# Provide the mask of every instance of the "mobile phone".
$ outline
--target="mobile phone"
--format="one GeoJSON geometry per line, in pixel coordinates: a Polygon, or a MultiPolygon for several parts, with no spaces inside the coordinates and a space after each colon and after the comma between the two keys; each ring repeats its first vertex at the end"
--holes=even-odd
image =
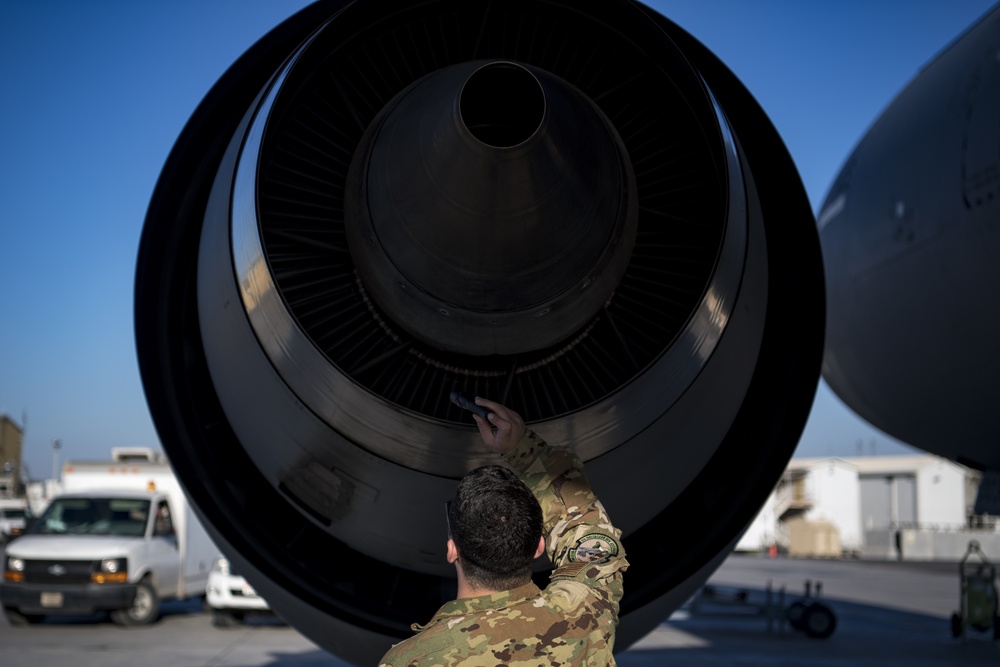
{"type": "Polygon", "coordinates": [[[479,415],[486,420],[490,410],[486,407],[477,405],[474,401],[459,391],[455,390],[450,393],[450,398],[451,402],[463,409],[467,410],[479,415]]]}

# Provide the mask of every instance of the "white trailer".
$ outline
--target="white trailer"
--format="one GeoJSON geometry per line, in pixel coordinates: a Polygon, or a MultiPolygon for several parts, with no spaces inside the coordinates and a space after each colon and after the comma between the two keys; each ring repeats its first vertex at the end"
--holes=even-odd
{"type": "Polygon", "coordinates": [[[15,625],[36,623],[49,615],[79,615],[108,610],[114,622],[123,625],[148,624],[159,617],[160,601],[204,596],[211,565],[221,555],[196,517],[164,455],[145,448],[115,448],[110,461],[67,461],[62,470],[62,492],[51,500],[44,512],[25,529],[24,534],[7,544],[0,587],[0,603],[8,620],[15,625]]]}

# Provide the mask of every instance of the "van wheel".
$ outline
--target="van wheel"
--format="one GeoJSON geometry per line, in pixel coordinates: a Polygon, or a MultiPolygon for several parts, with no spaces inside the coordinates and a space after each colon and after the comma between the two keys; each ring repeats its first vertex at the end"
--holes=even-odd
{"type": "Polygon", "coordinates": [[[156,621],[160,616],[159,599],[148,578],[139,582],[132,603],[128,608],[110,611],[111,620],[116,624],[122,626],[132,626],[145,625],[156,621]]]}
{"type": "Polygon", "coordinates": [[[802,629],[808,637],[825,639],[832,635],[836,627],[836,618],[832,610],[823,604],[818,603],[814,603],[805,609],[801,621],[802,629]]]}
{"type": "Polygon", "coordinates": [[[15,608],[11,607],[4,607],[3,611],[6,618],[11,626],[21,626],[38,624],[44,620],[45,616],[38,614],[24,614],[20,612],[15,608]]]}
{"type": "Polygon", "coordinates": [[[237,627],[243,624],[244,616],[244,612],[216,609],[212,611],[212,623],[214,627],[225,628],[237,627]]]}

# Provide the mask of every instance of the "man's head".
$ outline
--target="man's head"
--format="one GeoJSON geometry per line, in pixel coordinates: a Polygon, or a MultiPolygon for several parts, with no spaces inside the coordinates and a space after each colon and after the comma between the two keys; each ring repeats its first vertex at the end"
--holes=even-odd
{"type": "Polygon", "coordinates": [[[459,484],[454,501],[449,504],[448,512],[450,536],[459,551],[464,577],[478,587],[500,591],[523,585],[530,579],[532,561],[538,554],[543,525],[541,508],[533,494],[511,470],[500,466],[485,466],[469,472],[459,484]]]}

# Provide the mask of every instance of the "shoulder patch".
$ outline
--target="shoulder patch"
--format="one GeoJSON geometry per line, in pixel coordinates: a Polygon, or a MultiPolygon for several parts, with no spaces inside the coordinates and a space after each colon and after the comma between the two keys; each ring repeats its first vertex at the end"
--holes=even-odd
{"type": "Polygon", "coordinates": [[[606,534],[594,533],[585,536],[578,540],[574,548],[570,550],[568,556],[570,562],[590,564],[600,564],[608,561],[619,553],[618,542],[606,534]]]}

